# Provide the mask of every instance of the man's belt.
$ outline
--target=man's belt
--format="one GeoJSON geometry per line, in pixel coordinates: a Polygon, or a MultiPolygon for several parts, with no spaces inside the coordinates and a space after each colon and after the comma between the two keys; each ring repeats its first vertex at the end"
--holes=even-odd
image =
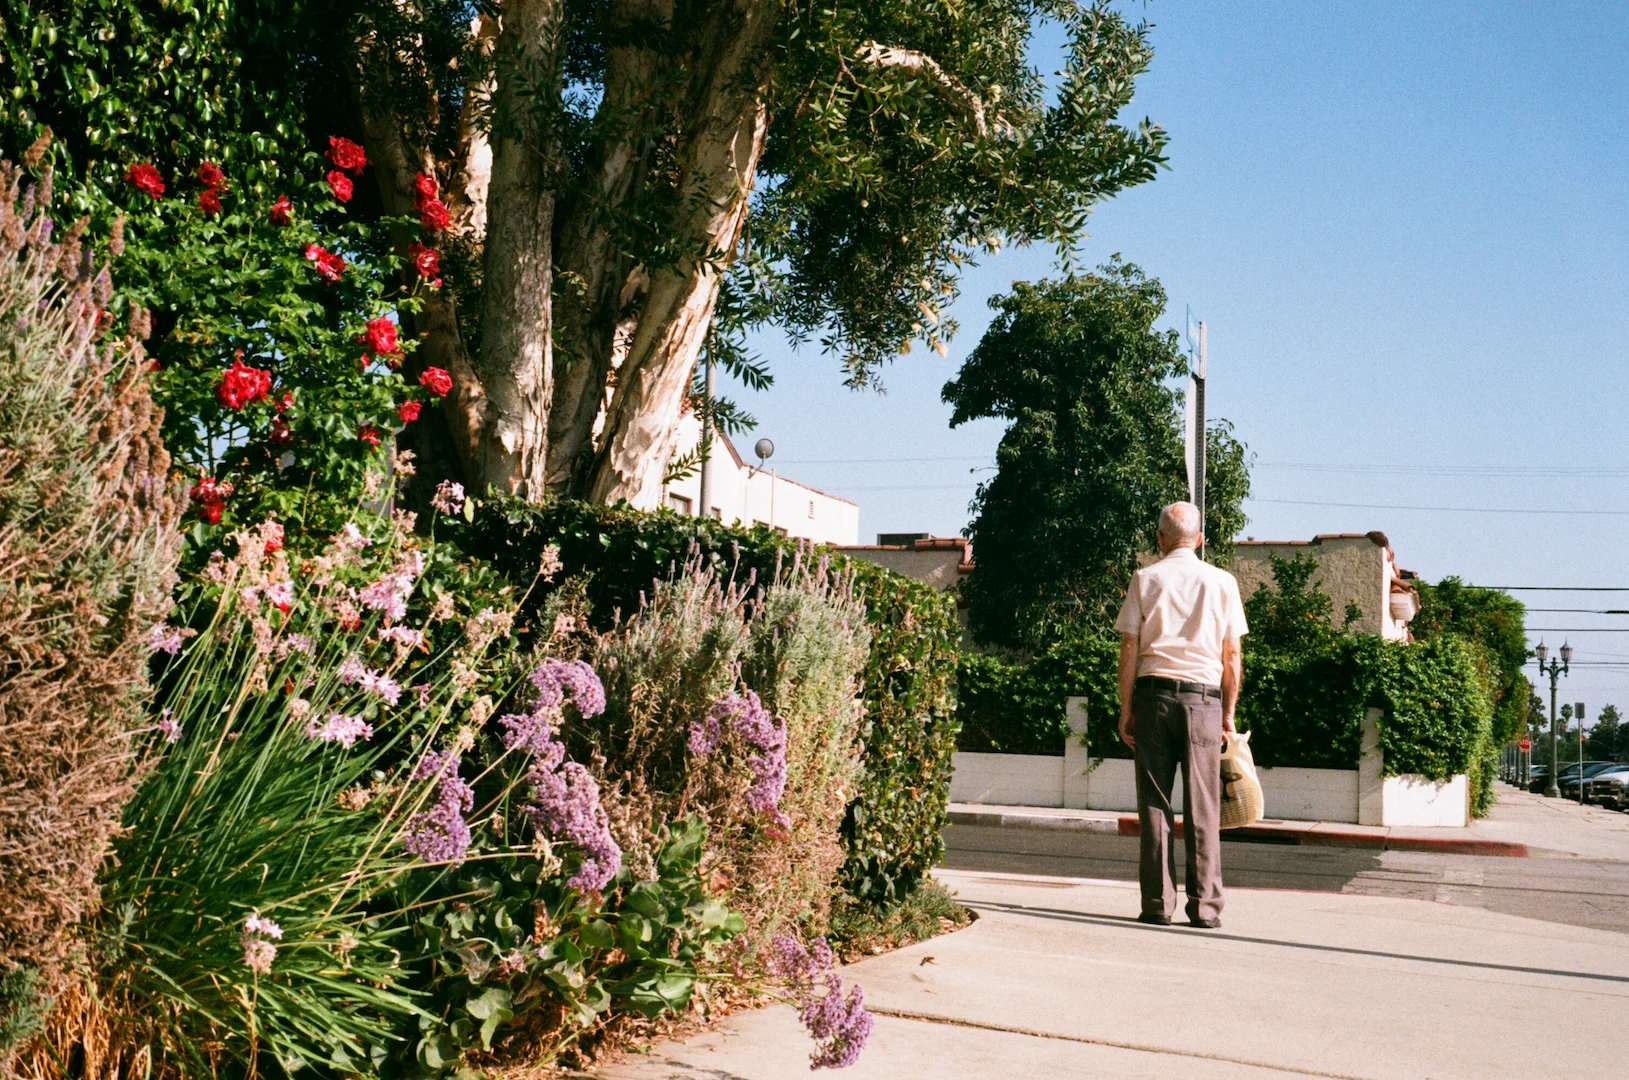
{"type": "Polygon", "coordinates": [[[1153,676],[1142,676],[1135,679],[1135,687],[1141,689],[1156,689],[1179,693],[1192,693],[1220,699],[1222,695],[1220,688],[1212,685],[1188,682],[1153,676]]]}

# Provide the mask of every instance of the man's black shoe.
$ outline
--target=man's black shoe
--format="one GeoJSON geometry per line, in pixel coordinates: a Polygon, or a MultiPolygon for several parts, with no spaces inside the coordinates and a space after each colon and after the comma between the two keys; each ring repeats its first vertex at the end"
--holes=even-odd
{"type": "Polygon", "coordinates": [[[1159,926],[1169,926],[1173,923],[1171,917],[1159,914],[1145,912],[1138,915],[1138,921],[1147,924],[1159,926]]]}
{"type": "Polygon", "coordinates": [[[1221,921],[1219,918],[1191,918],[1190,925],[1196,928],[1211,929],[1221,928],[1221,921]]]}

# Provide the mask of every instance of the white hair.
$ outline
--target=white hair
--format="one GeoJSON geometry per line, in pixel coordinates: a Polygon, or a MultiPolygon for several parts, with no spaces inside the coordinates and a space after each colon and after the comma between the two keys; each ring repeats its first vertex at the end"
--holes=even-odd
{"type": "Polygon", "coordinates": [[[1164,508],[1159,518],[1158,533],[1161,540],[1168,546],[1186,546],[1196,542],[1202,531],[1202,523],[1199,510],[1195,504],[1186,501],[1172,503],[1164,508]]]}

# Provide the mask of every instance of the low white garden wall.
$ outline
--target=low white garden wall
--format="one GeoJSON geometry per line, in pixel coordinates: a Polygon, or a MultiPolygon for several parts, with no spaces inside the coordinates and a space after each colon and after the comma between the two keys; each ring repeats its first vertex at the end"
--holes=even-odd
{"type": "MultiPolygon", "coordinates": [[[[1441,783],[1416,776],[1383,777],[1374,709],[1365,721],[1360,769],[1342,770],[1284,767],[1259,770],[1268,819],[1394,826],[1464,826],[1469,824],[1469,786],[1463,774],[1441,783]]],[[[950,796],[954,802],[1077,808],[1129,812],[1136,809],[1133,763],[1125,759],[1092,759],[1076,738],[1069,739],[1064,757],[957,752],[950,796]]],[[[1085,698],[1070,698],[1070,725],[1077,734],[1085,729],[1085,698]]],[[[1179,780],[1174,809],[1182,809],[1179,780]]]]}

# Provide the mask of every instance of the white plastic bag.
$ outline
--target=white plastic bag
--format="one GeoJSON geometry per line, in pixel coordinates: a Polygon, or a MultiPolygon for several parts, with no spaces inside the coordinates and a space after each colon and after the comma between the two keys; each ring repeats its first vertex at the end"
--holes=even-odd
{"type": "Polygon", "coordinates": [[[1264,815],[1264,797],[1249,745],[1250,733],[1224,734],[1221,756],[1221,771],[1222,785],[1220,827],[1225,830],[1249,825],[1261,820],[1264,815]]]}

